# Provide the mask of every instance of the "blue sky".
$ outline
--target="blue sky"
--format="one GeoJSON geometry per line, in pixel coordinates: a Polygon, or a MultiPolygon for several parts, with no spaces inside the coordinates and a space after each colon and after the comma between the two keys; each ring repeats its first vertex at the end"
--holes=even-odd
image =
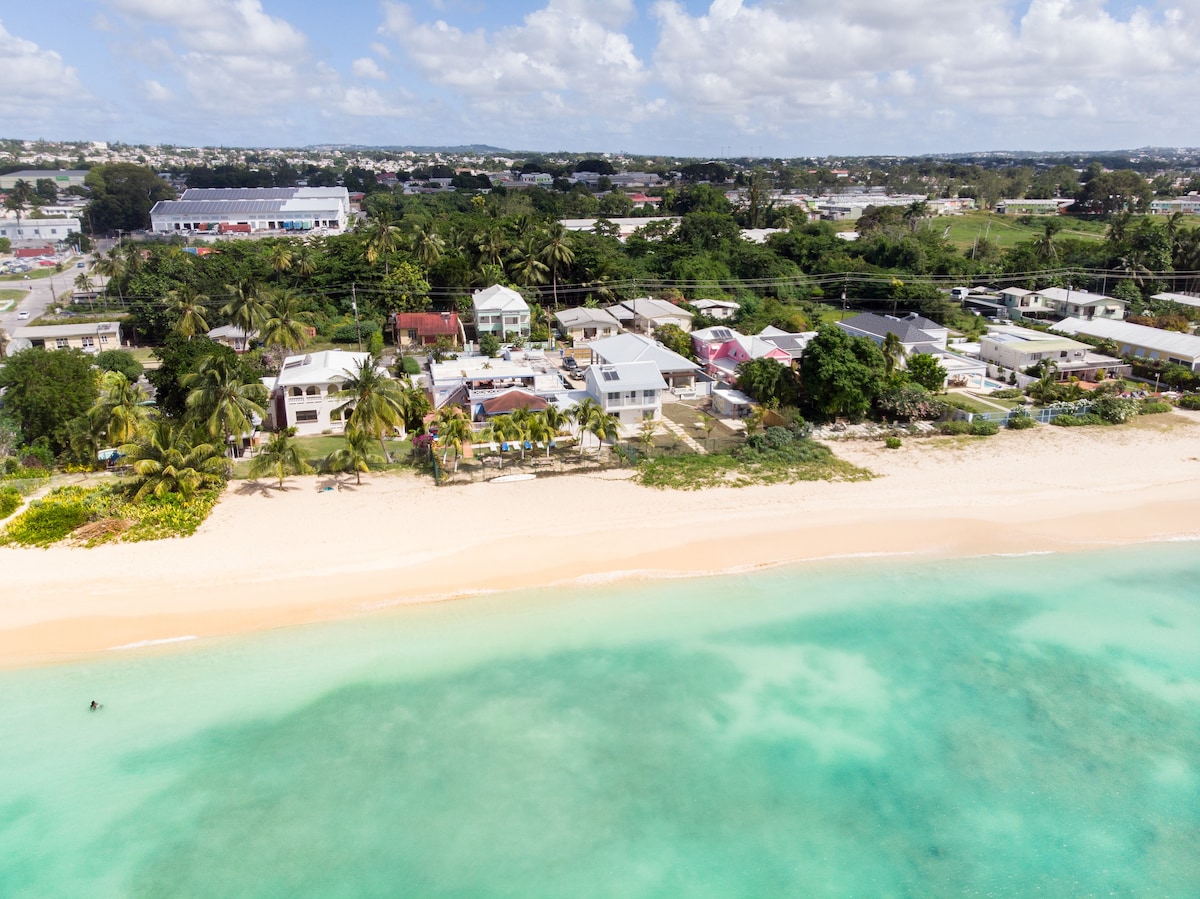
{"type": "Polygon", "coordinates": [[[21,3],[0,9],[0,130],[5,137],[98,140],[189,145],[294,146],[316,143],[413,144],[485,143],[515,149],[603,151],[701,156],[758,155],[900,154],[998,149],[1055,150],[1200,145],[1200,123],[1192,113],[1195,77],[1200,70],[1200,0],[917,0],[710,0],[387,0],[383,2],[286,0],[60,0],[52,9],[21,3]]]}

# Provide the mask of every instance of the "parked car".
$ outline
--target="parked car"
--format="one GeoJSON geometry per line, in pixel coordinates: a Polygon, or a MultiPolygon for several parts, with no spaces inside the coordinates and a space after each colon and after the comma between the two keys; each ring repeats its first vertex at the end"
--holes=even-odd
{"type": "Polygon", "coordinates": [[[577,360],[573,357],[566,357],[563,361],[563,368],[569,372],[577,372],[579,367],[577,360]]]}
{"type": "Polygon", "coordinates": [[[18,320],[28,320],[30,317],[30,312],[26,310],[21,310],[23,311],[19,311],[17,316],[18,320]]]}

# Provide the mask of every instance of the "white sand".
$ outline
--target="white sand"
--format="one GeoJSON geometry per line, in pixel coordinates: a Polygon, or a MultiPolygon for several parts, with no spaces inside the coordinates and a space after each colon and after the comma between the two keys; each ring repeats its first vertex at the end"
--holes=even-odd
{"type": "Polygon", "coordinates": [[[352,615],[396,604],[585,579],[703,573],[860,553],[959,555],[1068,549],[1200,535],[1200,415],[1177,413],[1142,418],[1132,426],[1107,429],[1038,428],[989,438],[912,440],[893,452],[872,441],[835,444],[836,453],[881,475],[870,481],[679,492],[642,489],[618,473],[439,488],[420,476],[367,476],[362,486],[321,493],[314,478],[292,478],[282,493],[267,485],[235,482],[198,534],[183,540],[77,549],[0,549],[0,665],[38,664],[128,644],[232,633],[352,615]]]}

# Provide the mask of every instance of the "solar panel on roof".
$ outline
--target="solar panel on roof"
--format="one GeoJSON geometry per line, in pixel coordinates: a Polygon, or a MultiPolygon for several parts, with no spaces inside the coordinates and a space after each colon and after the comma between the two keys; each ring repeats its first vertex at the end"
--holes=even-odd
{"type": "Polygon", "coordinates": [[[714,336],[719,340],[728,340],[732,338],[732,333],[730,329],[724,328],[718,328],[713,331],[714,336]]]}
{"type": "Polygon", "coordinates": [[[602,375],[606,381],[614,381],[619,379],[618,371],[611,369],[607,369],[602,371],[602,375]]]}

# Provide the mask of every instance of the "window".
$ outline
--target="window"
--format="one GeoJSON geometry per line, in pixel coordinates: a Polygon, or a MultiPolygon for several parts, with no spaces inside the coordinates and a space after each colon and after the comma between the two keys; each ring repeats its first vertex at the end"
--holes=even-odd
{"type": "Polygon", "coordinates": [[[290,396],[304,396],[302,388],[294,386],[290,388],[288,392],[290,396]]]}
{"type": "Polygon", "coordinates": [[[342,419],[342,409],[335,409],[330,411],[329,417],[331,422],[340,422],[342,419]]]}
{"type": "Polygon", "coordinates": [[[606,396],[608,404],[616,404],[619,400],[620,394],[618,393],[607,393],[606,396]]]}
{"type": "Polygon", "coordinates": [[[100,341],[101,345],[109,343],[109,339],[108,335],[104,334],[100,336],[100,341]]]}
{"type": "Polygon", "coordinates": [[[308,422],[316,422],[318,419],[318,414],[317,410],[311,409],[305,409],[296,411],[296,419],[297,423],[308,422]]]}
{"type": "Polygon", "coordinates": [[[69,347],[69,342],[67,338],[56,338],[56,349],[65,349],[69,347]]]}
{"type": "Polygon", "coordinates": [[[416,342],[418,338],[418,334],[417,329],[407,329],[407,340],[410,342],[416,342]]]}
{"type": "Polygon", "coordinates": [[[83,348],[94,348],[95,344],[95,338],[89,335],[86,335],[81,338],[81,344],[83,348]]]}
{"type": "Polygon", "coordinates": [[[657,390],[643,390],[643,401],[646,403],[651,403],[656,402],[657,390]]]}

